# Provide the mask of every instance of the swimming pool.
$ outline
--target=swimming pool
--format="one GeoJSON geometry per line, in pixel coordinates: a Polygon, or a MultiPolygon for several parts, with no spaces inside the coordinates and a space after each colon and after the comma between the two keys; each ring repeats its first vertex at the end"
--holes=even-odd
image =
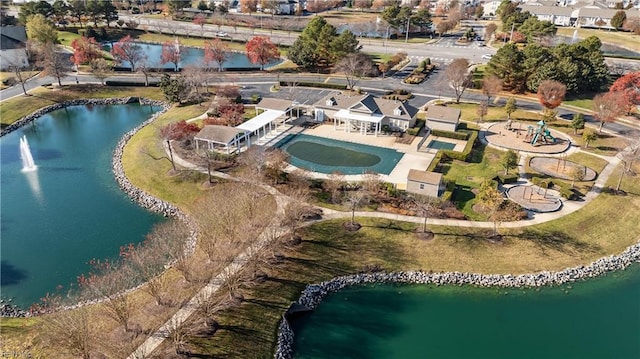
{"type": "Polygon", "coordinates": [[[381,147],[352,143],[314,136],[301,134],[289,134],[274,146],[281,149],[290,155],[289,162],[294,166],[308,170],[327,174],[337,172],[348,175],[362,174],[367,171],[382,174],[390,174],[404,154],[395,150],[381,147]]]}
{"type": "Polygon", "coordinates": [[[456,144],[448,142],[436,140],[431,140],[427,146],[429,148],[437,149],[452,150],[455,148],[456,144]]]}

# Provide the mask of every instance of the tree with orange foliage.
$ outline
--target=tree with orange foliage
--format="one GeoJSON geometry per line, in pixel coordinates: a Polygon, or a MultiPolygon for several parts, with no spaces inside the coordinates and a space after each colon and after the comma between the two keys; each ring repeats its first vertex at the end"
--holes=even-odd
{"type": "Polygon", "coordinates": [[[130,63],[131,70],[133,73],[136,69],[136,64],[143,60],[146,56],[143,51],[140,45],[134,42],[130,35],[128,35],[123,38],[113,45],[111,52],[116,61],[121,62],[125,61],[130,63]]]}
{"type": "Polygon", "coordinates": [[[269,38],[265,36],[255,36],[247,42],[246,47],[246,52],[249,59],[252,63],[260,65],[260,69],[263,71],[264,65],[279,58],[280,57],[280,53],[277,46],[271,42],[269,38]]]}
{"type": "Polygon", "coordinates": [[[601,132],[605,123],[610,123],[614,122],[616,118],[624,113],[624,99],[615,92],[607,92],[609,93],[599,94],[594,97],[592,105],[592,109],[594,112],[594,117],[600,121],[599,133],[601,132]]]}
{"type": "Polygon", "coordinates": [[[546,109],[552,110],[559,106],[563,101],[565,97],[567,88],[565,85],[557,81],[551,80],[544,80],[538,85],[537,95],[540,102],[546,109]]]}
{"type": "Polygon", "coordinates": [[[71,60],[76,66],[81,64],[88,63],[93,60],[101,57],[100,49],[94,37],[88,38],[83,36],[73,40],[70,46],[74,49],[74,53],[71,57],[71,60]]]}
{"type": "Polygon", "coordinates": [[[609,90],[610,93],[614,93],[618,96],[622,98],[624,110],[627,115],[630,115],[640,104],[640,71],[635,71],[622,76],[613,83],[609,90]]]}
{"type": "Polygon", "coordinates": [[[258,0],[241,0],[240,3],[241,12],[250,14],[256,11],[257,10],[258,0]]]}
{"type": "Polygon", "coordinates": [[[177,73],[178,69],[181,58],[182,52],[182,48],[177,38],[175,42],[169,41],[164,42],[162,46],[161,59],[162,64],[170,63],[174,64],[174,69],[177,73]]]}
{"type": "Polygon", "coordinates": [[[219,39],[216,38],[210,41],[205,41],[204,46],[204,60],[207,65],[211,62],[217,63],[219,72],[223,70],[223,64],[228,58],[230,54],[229,46],[219,39]]]}

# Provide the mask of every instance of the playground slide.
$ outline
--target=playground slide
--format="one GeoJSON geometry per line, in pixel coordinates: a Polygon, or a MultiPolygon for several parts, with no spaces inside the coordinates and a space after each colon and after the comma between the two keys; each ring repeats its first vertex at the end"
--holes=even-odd
{"type": "Polygon", "coordinates": [[[532,145],[534,145],[537,141],[539,134],[540,133],[535,133],[531,142],[532,145]]]}
{"type": "Polygon", "coordinates": [[[550,140],[552,141],[549,142],[555,143],[556,141],[555,137],[552,136],[549,131],[546,131],[544,135],[545,140],[551,139],[550,140]]]}

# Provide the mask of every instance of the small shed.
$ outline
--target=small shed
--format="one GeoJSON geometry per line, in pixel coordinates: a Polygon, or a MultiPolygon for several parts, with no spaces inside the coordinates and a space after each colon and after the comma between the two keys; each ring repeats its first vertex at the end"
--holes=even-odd
{"type": "Polygon", "coordinates": [[[247,130],[245,130],[227,126],[215,125],[205,125],[194,137],[196,149],[205,148],[211,151],[218,151],[225,152],[228,154],[235,151],[239,152],[243,143],[245,143],[248,148],[251,145],[247,130]]]}
{"type": "Polygon", "coordinates": [[[445,188],[443,177],[441,173],[422,171],[414,169],[410,169],[407,179],[407,192],[409,192],[432,197],[439,197],[444,192],[445,188]]]}
{"type": "Polygon", "coordinates": [[[455,132],[459,123],[461,113],[460,109],[441,106],[428,106],[426,113],[426,125],[431,129],[455,132]]]}

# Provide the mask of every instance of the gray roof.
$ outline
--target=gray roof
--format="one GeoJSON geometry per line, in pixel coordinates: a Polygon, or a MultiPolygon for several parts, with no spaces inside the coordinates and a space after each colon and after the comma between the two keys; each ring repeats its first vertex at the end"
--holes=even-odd
{"type": "Polygon", "coordinates": [[[27,36],[26,31],[24,26],[18,26],[9,25],[0,27],[0,49],[4,50],[11,49],[22,48],[26,46],[27,36]]]}
{"type": "Polygon", "coordinates": [[[292,105],[292,101],[288,100],[273,98],[263,98],[255,107],[266,109],[277,110],[286,112],[292,105]]]}
{"type": "Polygon", "coordinates": [[[230,143],[240,134],[244,134],[246,131],[233,127],[217,125],[205,125],[195,137],[193,138],[226,145],[230,143]]]}
{"type": "Polygon", "coordinates": [[[460,109],[435,105],[437,106],[428,106],[426,116],[428,120],[433,120],[443,122],[458,123],[461,113],[460,109]]]}
{"type": "Polygon", "coordinates": [[[338,110],[342,109],[359,112],[364,112],[372,114],[380,114],[386,116],[410,120],[417,114],[418,110],[416,107],[412,106],[405,102],[380,98],[370,94],[358,95],[348,95],[340,93],[331,93],[316,103],[313,107],[322,108],[334,108],[338,110]],[[396,116],[395,110],[400,107],[401,114],[396,116]],[[331,101],[332,105],[327,105],[327,101],[331,101]]]}
{"type": "Polygon", "coordinates": [[[440,173],[423,171],[414,169],[410,169],[407,179],[410,181],[412,181],[430,184],[440,184],[442,180],[442,174],[440,173]]]}
{"type": "Polygon", "coordinates": [[[526,12],[527,11],[534,15],[545,15],[566,16],[571,16],[576,9],[572,7],[547,6],[524,5],[519,6],[522,12],[526,12]]]}

